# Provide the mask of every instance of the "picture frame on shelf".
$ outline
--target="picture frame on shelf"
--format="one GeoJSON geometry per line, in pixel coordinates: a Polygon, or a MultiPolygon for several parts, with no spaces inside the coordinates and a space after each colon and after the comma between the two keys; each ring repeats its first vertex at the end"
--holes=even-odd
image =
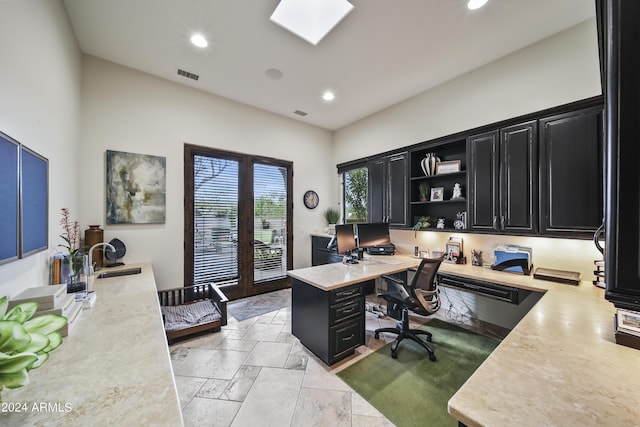
{"type": "Polygon", "coordinates": [[[443,201],[443,194],[444,190],[443,187],[434,187],[436,188],[431,188],[430,201],[443,201]]]}
{"type": "Polygon", "coordinates": [[[460,172],[461,170],[461,160],[454,160],[452,161],[441,161],[436,164],[436,175],[439,175],[460,172]]]}

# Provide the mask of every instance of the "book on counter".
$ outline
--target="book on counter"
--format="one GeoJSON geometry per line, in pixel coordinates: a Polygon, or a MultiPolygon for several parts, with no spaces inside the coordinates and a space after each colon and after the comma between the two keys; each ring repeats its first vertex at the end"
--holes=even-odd
{"type": "Polygon", "coordinates": [[[61,307],[67,298],[67,288],[65,284],[60,284],[58,285],[42,286],[25,289],[17,295],[9,300],[9,308],[12,308],[19,304],[29,302],[34,302],[38,303],[38,311],[52,309],[61,307]]]}
{"type": "Polygon", "coordinates": [[[68,336],[77,323],[82,313],[82,302],[76,301],[74,296],[72,305],[71,303],[71,308],[66,317],[67,321],[66,325],[62,327],[59,331],[60,335],[64,337],[68,336]]]}
{"type": "Polygon", "coordinates": [[[45,314],[54,314],[63,316],[67,317],[72,309],[75,301],[75,297],[74,294],[65,294],[65,298],[59,307],[48,309],[38,309],[37,313],[38,315],[45,314]]]}

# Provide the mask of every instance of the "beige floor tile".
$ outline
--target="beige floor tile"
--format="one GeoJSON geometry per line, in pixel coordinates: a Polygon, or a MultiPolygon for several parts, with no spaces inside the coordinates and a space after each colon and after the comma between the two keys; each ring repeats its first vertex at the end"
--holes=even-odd
{"type": "Polygon", "coordinates": [[[310,357],[308,361],[304,376],[303,387],[342,391],[350,391],[349,386],[341,380],[341,379],[331,372],[331,368],[326,366],[325,364],[314,357],[310,357]]]}
{"type": "Polygon", "coordinates": [[[394,427],[395,425],[384,417],[375,417],[353,414],[351,427],[394,427]]]}
{"type": "Polygon", "coordinates": [[[247,366],[245,365],[240,368],[220,397],[221,399],[238,401],[243,402],[254,383],[256,378],[261,371],[261,367],[255,366],[247,366]]]}
{"type": "Polygon", "coordinates": [[[208,379],[204,385],[201,388],[196,395],[198,397],[212,399],[217,399],[221,396],[224,391],[228,386],[230,382],[229,380],[208,379]]]}
{"type": "Polygon", "coordinates": [[[283,368],[291,352],[292,344],[288,343],[270,342],[258,342],[248,356],[244,362],[245,365],[251,365],[269,367],[283,368]]]}
{"type": "Polygon", "coordinates": [[[232,379],[248,355],[248,352],[226,350],[206,349],[190,349],[186,357],[174,364],[174,372],[176,375],[196,377],[224,379],[232,379]]]}
{"type": "Polygon", "coordinates": [[[183,411],[183,418],[185,427],[205,426],[226,427],[231,425],[241,406],[240,402],[229,401],[214,399],[210,399],[195,397],[187,407],[183,411]]]}
{"type": "Polygon", "coordinates": [[[270,341],[275,342],[282,331],[284,325],[277,325],[257,323],[248,329],[242,339],[264,341],[270,341]]]}
{"type": "Polygon", "coordinates": [[[245,351],[250,352],[254,348],[258,341],[252,340],[234,339],[230,338],[226,338],[218,345],[217,349],[232,350],[245,351]]]}
{"type": "Polygon", "coordinates": [[[252,387],[244,401],[232,425],[237,427],[254,426],[289,426],[293,417],[304,373],[300,371],[275,368],[262,368],[252,387]]]}
{"type": "Polygon", "coordinates": [[[180,400],[181,408],[185,408],[200,389],[204,385],[207,380],[206,378],[185,377],[176,375],[175,378],[178,395],[180,400]]]}
{"type": "Polygon", "coordinates": [[[302,387],[291,426],[351,426],[351,393],[343,391],[325,390],[302,387]]]}

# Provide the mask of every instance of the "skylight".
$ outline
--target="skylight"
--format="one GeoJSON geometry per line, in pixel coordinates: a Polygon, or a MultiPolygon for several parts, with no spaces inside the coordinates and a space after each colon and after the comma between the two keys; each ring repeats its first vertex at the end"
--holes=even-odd
{"type": "Polygon", "coordinates": [[[354,6],[346,0],[281,0],[271,16],[270,20],[279,25],[315,46],[352,10],[354,6]]]}

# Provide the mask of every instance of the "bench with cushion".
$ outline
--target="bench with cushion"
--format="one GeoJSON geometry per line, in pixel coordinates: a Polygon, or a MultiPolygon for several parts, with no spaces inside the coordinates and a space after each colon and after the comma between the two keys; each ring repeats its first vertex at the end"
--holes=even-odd
{"type": "Polygon", "coordinates": [[[213,332],[219,331],[221,327],[227,324],[227,298],[215,284],[201,284],[158,291],[159,300],[168,343],[172,343],[175,339],[188,336],[209,330],[213,332]]]}

